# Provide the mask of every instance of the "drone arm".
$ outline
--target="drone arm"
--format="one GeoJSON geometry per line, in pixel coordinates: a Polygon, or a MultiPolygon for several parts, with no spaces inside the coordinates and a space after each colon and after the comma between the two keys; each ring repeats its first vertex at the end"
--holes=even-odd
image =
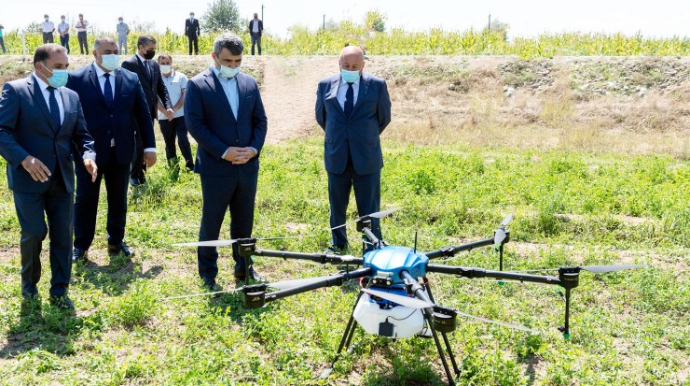
{"type": "Polygon", "coordinates": [[[251,255],[274,257],[286,259],[308,260],[322,264],[330,263],[328,264],[335,264],[348,263],[362,265],[362,259],[349,256],[340,256],[332,254],[320,253],[311,254],[303,253],[266,250],[254,250],[251,255]]]}
{"type": "Polygon", "coordinates": [[[517,281],[560,285],[562,282],[560,278],[555,276],[548,276],[528,274],[512,272],[498,271],[492,271],[478,268],[464,267],[457,267],[441,265],[428,265],[426,271],[431,272],[456,275],[468,278],[492,278],[517,281]]]}
{"type": "Polygon", "coordinates": [[[480,247],[488,246],[494,244],[494,237],[458,246],[445,247],[438,250],[432,251],[424,254],[430,259],[445,257],[451,257],[460,252],[467,251],[480,247]]]}
{"type": "Polygon", "coordinates": [[[371,268],[362,268],[357,270],[349,272],[331,276],[315,282],[292,288],[269,293],[266,293],[265,298],[266,303],[290,296],[322,288],[341,285],[347,280],[360,278],[366,276],[371,275],[373,271],[371,268]]]}

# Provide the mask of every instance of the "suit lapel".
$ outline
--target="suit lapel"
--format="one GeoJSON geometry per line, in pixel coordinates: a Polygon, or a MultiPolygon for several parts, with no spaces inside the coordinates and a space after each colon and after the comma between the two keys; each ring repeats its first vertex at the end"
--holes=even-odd
{"type": "Polygon", "coordinates": [[[151,78],[149,74],[148,70],[144,64],[139,58],[139,57],[135,55],[134,58],[136,59],[137,63],[139,69],[141,74],[143,74],[145,79],[148,83],[150,86],[151,82],[151,78]]]}
{"type": "Polygon", "coordinates": [[[60,87],[60,94],[63,104],[64,115],[61,127],[57,130],[58,132],[66,125],[71,112],[72,112],[72,108],[70,100],[64,87],[60,87]]]}
{"type": "Polygon", "coordinates": [[[243,109],[243,106],[244,100],[247,94],[247,86],[241,74],[236,75],[236,79],[238,87],[238,103],[237,120],[238,122],[240,117],[240,113],[243,109]]]}
{"type": "Polygon", "coordinates": [[[113,71],[113,72],[115,80],[114,97],[113,102],[113,109],[115,109],[115,106],[120,98],[118,97],[122,95],[122,75],[121,70],[117,69],[113,71]]]}
{"type": "Polygon", "coordinates": [[[365,95],[367,95],[369,86],[370,84],[370,80],[369,78],[362,75],[360,78],[359,90],[358,91],[357,102],[353,107],[352,114],[355,114],[354,113],[361,104],[360,102],[363,100],[365,95]]]}
{"type": "Polygon", "coordinates": [[[97,90],[97,94],[99,95],[101,103],[105,106],[109,108],[111,107],[107,105],[107,104],[104,97],[97,74],[94,68],[92,67],[90,68],[89,69],[89,77],[92,83],[93,87],[97,90]]]}
{"type": "Polygon", "coordinates": [[[51,126],[55,130],[59,129],[52,126],[52,117],[50,111],[40,88],[39,84],[34,80],[32,74],[27,82],[28,90],[38,105],[51,126]]]}
{"type": "Polygon", "coordinates": [[[229,113],[231,119],[235,119],[227,97],[223,88],[219,80],[210,68],[207,72],[205,79],[206,83],[208,84],[212,91],[214,91],[221,102],[229,113]]]}

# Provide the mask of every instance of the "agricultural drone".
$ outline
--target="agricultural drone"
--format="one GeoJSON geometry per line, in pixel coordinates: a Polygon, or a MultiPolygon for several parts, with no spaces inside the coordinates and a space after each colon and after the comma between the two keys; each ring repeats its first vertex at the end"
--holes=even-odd
{"type": "Polygon", "coordinates": [[[346,269],[330,276],[281,281],[273,283],[246,284],[242,287],[230,290],[165,298],[173,299],[242,291],[244,307],[249,308],[263,307],[268,303],[290,296],[321,288],[342,285],[350,280],[359,279],[361,288],[331,366],[320,375],[321,380],[329,376],[342,351],[350,346],[357,323],[365,332],[394,339],[418,336],[432,338],[438,351],[449,385],[455,385],[449,366],[449,361],[455,375],[459,376],[460,372],[447,335],[456,329],[458,316],[538,334],[538,332],[527,328],[467,314],[435,303],[426,273],[448,274],[470,279],[485,278],[556,285],[565,289],[565,311],[564,326],[557,327],[567,340],[570,335],[569,319],[571,290],[578,286],[580,272],[584,270],[597,274],[646,267],[642,265],[605,265],[562,267],[550,270],[556,272],[557,276],[547,276],[534,271],[503,271],[503,247],[510,239],[510,233],[506,228],[512,219],[512,215],[508,215],[494,232],[493,237],[457,246],[450,246],[428,252],[418,252],[415,247],[391,246],[376,237],[372,231],[372,219],[380,219],[396,211],[392,209],[363,216],[354,221],[364,240],[363,257],[330,253],[304,253],[256,249],[257,238],[206,241],[178,244],[178,246],[227,246],[237,243],[242,257],[263,256],[311,261],[323,264],[344,264],[346,269]],[[429,264],[435,259],[452,257],[460,252],[491,245],[495,246],[499,254],[499,271],[494,271],[481,268],[429,264]]]}

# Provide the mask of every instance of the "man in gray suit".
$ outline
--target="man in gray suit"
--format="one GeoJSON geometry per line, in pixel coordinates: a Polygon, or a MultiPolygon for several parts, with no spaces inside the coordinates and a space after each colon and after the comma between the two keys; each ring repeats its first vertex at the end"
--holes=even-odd
{"type": "MultiPolygon", "coordinates": [[[[324,152],[325,166],[328,176],[328,188],[331,213],[330,218],[331,228],[345,223],[350,192],[353,187],[359,215],[363,216],[380,210],[380,171],[383,166],[383,161],[379,136],[391,121],[391,102],[385,81],[363,71],[364,63],[364,53],[359,47],[349,46],[342,50],[339,62],[341,72],[319,82],[315,109],[316,119],[325,132],[324,152]]],[[[332,231],[332,251],[338,252],[346,248],[348,243],[345,226],[332,231]]],[[[378,219],[372,219],[373,233],[381,239],[381,232],[378,219]]]]}
{"type": "Polygon", "coordinates": [[[67,81],[68,57],[65,48],[55,44],[44,44],[35,51],[33,62],[35,72],[26,78],[5,83],[0,98],[0,155],[7,160],[8,187],[12,190],[21,231],[20,245],[21,259],[22,295],[26,298],[38,297],[37,284],[41,275],[40,255],[42,243],[49,231],[50,239],[50,263],[52,274],[50,293],[50,301],[58,307],[73,310],[73,304],[67,295],[71,274],[72,258],[74,173],[73,146],[79,152],[78,156],[95,181],[97,170],[93,140],[87,130],[80,102],[76,93],[64,87],[67,81]],[[48,220],[48,227],[45,222],[45,216],[48,220]]]}

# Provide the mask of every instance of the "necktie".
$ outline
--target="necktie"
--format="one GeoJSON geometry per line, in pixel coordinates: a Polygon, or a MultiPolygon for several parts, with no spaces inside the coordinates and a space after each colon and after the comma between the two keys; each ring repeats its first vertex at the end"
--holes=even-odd
{"type": "Polygon", "coordinates": [[[146,59],[144,63],[147,70],[147,72],[149,79],[152,79],[152,73],[150,63],[150,61],[146,59]]]}
{"type": "Polygon", "coordinates": [[[53,127],[56,132],[60,128],[61,124],[60,113],[59,108],[55,94],[55,88],[49,86],[48,88],[50,96],[49,97],[49,104],[51,115],[51,120],[53,127]]]}
{"type": "Polygon", "coordinates": [[[104,75],[105,79],[104,90],[104,98],[108,107],[111,107],[113,102],[113,93],[111,84],[109,78],[111,74],[109,73],[105,73],[104,75]]]}
{"type": "Polygon", "coordinates": [[[354,100],[353,102],[354,96],[353,83],[349,82],[348,83],[348,88],[346,94],[344,106],[344,110],[345,114],[348,118],[352,112],[354,105],[354,100]]]}

